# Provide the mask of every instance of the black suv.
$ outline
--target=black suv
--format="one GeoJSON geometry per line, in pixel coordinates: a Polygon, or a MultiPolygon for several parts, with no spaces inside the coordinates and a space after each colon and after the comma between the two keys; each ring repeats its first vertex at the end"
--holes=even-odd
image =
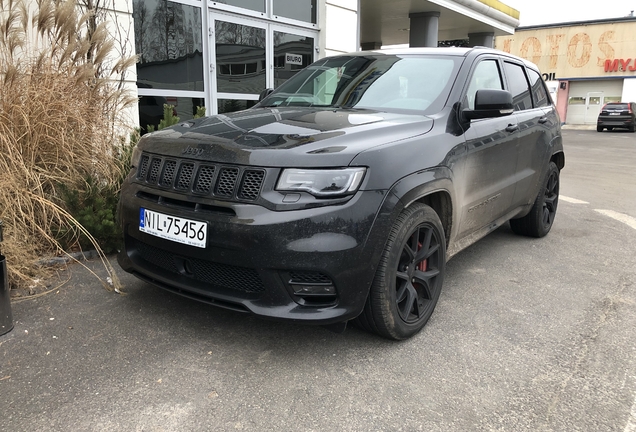
{"type": "Polygon", "coordinates": [[[627,128],[629,131],[634,132],[636,128],[636,103],[632,102],[608,103],[603,106],[597,120],[597,131],[601,132],[605,129],[612,130],[615,128],[627,128]]]}
{"type": "Polygon", "coordinates": [[[119,265],[142,280],[168,290],[221,307],[271,318],[343,328],[353,318],[361,327],[391,339],[405,339],[417,333],[428,321],[441,293],[447,259],[509,220],[514,232],[540,238],[550,231],[557,208],[560,171],[565,163],[558,116],[536,66],[518,58],[490,49],[431,48],[357,53],[322,59],[305,68],[249,110],[184,122],[166,130],[146,135],[140,140],[133,157],[134,168],[123,185],[119,211],[126,244],[119,256],[119,265]]]}

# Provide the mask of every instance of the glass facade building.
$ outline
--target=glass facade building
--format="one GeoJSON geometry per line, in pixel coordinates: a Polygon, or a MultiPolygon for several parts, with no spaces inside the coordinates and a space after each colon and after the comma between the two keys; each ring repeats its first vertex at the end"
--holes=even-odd
{"type": "Polygon", "coordinates": [[[268,88],[276,88],[300,70],[318,58],[320,33],[318,19],[318,6],[325,6],[325,0],[225,0],[221,1],[191,0],[132,0],[135,49],[138,58],[136,69],[139,100],[139,123],[144,133],[150,125],[156,128],[163,116],[164,104],[173,105],[175,114],[182,120],[192,119],[199,107],[206,107],[206,114],[216,114],[249,108],[255,104],[261,92],[268,88]]]}

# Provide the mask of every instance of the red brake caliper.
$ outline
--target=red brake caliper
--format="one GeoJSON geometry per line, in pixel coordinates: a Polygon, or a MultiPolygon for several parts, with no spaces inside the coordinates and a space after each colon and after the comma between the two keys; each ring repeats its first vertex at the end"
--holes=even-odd
{"type": "MultiPolygon", "coordinates": [[[[423,272],[425,272],[427,269],[427,258],[417,265],[417,269],[423,272]]],[[[420,242],[418,242],[418,253],[422,248],[422,243],[420,242]]]]}

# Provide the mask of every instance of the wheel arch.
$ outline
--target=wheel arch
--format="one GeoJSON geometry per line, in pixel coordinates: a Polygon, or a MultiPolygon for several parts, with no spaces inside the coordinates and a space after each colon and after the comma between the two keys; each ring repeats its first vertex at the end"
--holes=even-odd
{"type": "Polygon", "coordinates": [[[563,169],[565,165],[565,156],[563,151],[558,151],[551,156],[550,161],[550,162],[554,162],[559,170],[559,171],[563,169]]]}
{"type": "Polygon", "coordinates": [[[402,179],[393,186],[392,190],[393,194],[401,201],[405,209],[415,203],[419,203],[424,204],[432,208],[437,214],[441,222],[444,229],[446,247],[448,248],[455,226],[454,221],[457,220],[455,213],[456,209],[454,205],[454,192],[451,171],[447,168],[443,167],[438,169],[415,173],[402,179]]]}

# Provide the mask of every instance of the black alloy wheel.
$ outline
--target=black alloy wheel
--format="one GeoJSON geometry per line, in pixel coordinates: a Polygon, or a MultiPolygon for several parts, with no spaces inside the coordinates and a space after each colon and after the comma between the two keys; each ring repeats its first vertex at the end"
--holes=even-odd
{"type": "Polygon", "coordinates": [[[415,202],[401,213],[394,224],[382,254],[370,292],[363,313],[355,320],[356,324],[366,330],[394,340],[401,340],[409,338],[421,330],[432,315],[442,290],[446,259],[446,245],[443,227],[437,214],[431,207],[415,202]]]}
{"type": "Polygon", "coordinates": [[[396,302],[399,315],[404,322],[410,324],[415,324],[423,318],[431,314],[441,289],[435,281],[439,275],[440,243],[436,229],[429,223],[418,226],[404,245],[396,273],[396,302]]]}
{"type": "Polygon", "coordinates": [[[558,202],[559,186],[559,175],[558,170],[552,170],[549,175],[544,194],[543,205],[543,218],[542,218],[544,229],[548,231],[552,225],[555,217],[558,202]]]}
{"type": "Polygon", "coordinates": [[[559,170],[554,162],[550,162],[541,190],[540,190],[530,211],[526,216],[516,219],[510,220],[510,226],[515,233],[522,235],[540,238],[548,234],[553,224],[556,214],[558,204],[559,190],[559,170]]]}

